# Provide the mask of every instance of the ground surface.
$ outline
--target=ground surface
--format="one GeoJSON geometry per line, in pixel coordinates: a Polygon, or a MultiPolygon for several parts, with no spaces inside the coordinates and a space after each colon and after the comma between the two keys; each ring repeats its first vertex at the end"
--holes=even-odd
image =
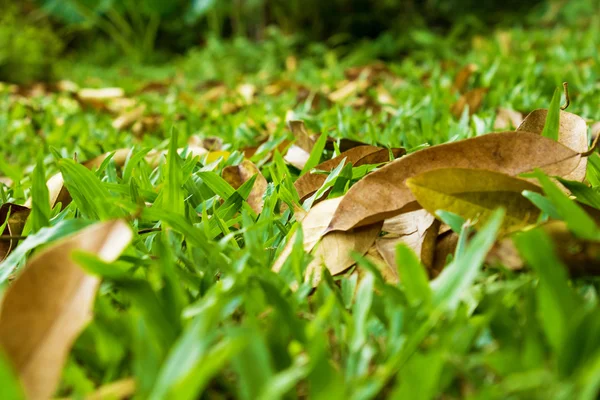
{"type": "MultiPolygon", "coordinates": [[[[135,233],[122,254],[103,234],[127,244],[127,228],[103,225],[100,232],[85,233],[97,247],[76,246],[97,254],[77,259],[91,275],[103,277],[93,309],[95,315],[68,353],[58,393],[63,396],[83,396],[102,388],[118,398],[135,393],[136,398],[249,398],[371,398],[388,395],[410,398],[595,398],[600,380],[598,282],[587,269],[570,284],[551,246],[536,229],[516,242],[526,269],[515,272],[506,257],[480,268],[484,255],[475,250],[492,244],[497,232],[488,226],[476,237],[463,230],[456,259],[463,267],[448,280],[422,286],[419,264],[404,253],[404,283],[396,283],[397,270],[381,272],[362,252],[355,254],[359,264],[336,276],[323,278],[315,290],[302,273],[311,260],[294,234],[307,209],[293,187],[299,176],[343,151],[347,141],[309,141],[310,158],[282,157],[299,133],[289,132],[288,120],[304,120],[307,131],[385,148],[403,148],[410,154],[421,148],[516,128],[522,116],[537,108],[549,108],[554,89],[566,80],[570,83],[571,111],[585,119],[590,130],[600,118],[600,77],[598,44],[600,19],[578,24],[502,31],[465,42],[455,36],[438,37],[426,31],[414,32],[421,46],[392,62],[376,61],[387,40],[336,51],[316,45],[299,54],[283,40],[261,44],[215,42],[164,67],[138,67],[124,63],[107,69],[67,60],[60,72],[67,83],[26,88],[3,85],[0,100],[0,167],[5,177],[1,192],[3,202],[23,205],[32,194],[34,206],[23,230],[10,222],[4,235],[26,235],[2,266],[3,285],[15,277],[26,256],[25,243],[39,247],[84,227],[67,222],[75,218],[90,221],[124,219],[135,233]],[[60,170],[73,202],[59,196],[56,186],[45,192],[43,182],[60,170]],[[279,273],[270,271],[287,243],[296,243],[279,273]],[[82,88],[122,88],[123,92],[86,92],[82,88]],[[255,172],[255,164],[264,176],[241,186],[255,172]],[[121,149],[111,159],[97,156],[121,149]],[[236,169],[245,157],[253,162],[236,169]]],[[[574,228],[590,221],[574,220],[559,196],[547,191],[544,213],[565,222],[576,234],[575,245],[596,251],[597,231],[574,228]]],[[[335,170],[319,196],[337,198],[380,163],[370,167],[335,170]]],[[[61,297],[74,272],[61,270],[43,279],[53,283],[49,298],[61,297]]],[[[45,255],[47,262],[70,263],[66,252],[59,250],[45,255]]],[[[33,284],[20,286],[24,300],[44,291],[33,284]]],[[[583,202],[594,207],[598,193],[591,188],[583,202]]],[[[53,321],[66,311],[59,307],[50,311],[53,321]]],[[[595,174],[594,158],[588,165],[588,174],[595,174]]],[[[2,319],[11,313],[6,301],[2,319]]],[[[600,182],[587,176],[592,186],[600,182]]]]}

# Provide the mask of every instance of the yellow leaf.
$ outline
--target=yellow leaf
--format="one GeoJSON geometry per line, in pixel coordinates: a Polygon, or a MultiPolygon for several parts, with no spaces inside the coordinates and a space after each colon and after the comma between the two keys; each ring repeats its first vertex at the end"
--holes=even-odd
{"type": "Polygon", "coordinates": [[[484,224],[497,208],[502,207],[506,209],[506,216],[503,223],[504,232],[521,228],[529,224],[535,223],[540,213],[539,209],[522,195],[522,191],[526,190],[540,192],[538,187],[527,181],[496,172],[478,169],[456,168],[444,168],[423,173],[407,180],[407,185],[411,190],[421,206],[431,213],[441,210],[449,211],[476,222],[476,226],[484,224]]]}

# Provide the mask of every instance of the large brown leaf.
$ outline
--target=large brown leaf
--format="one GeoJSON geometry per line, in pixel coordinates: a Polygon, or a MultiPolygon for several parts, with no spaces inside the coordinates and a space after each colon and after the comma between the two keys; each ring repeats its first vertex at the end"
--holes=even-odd
{"type": "Polygon", "coordinates": [[[93,253],[102,260],[108,262],[115,260],[132,239],[132,233],[128,225],[122,221],[111,221],[96,224],[47,248],[32,258],[18,277],[7,289],[0,308],[0,345],[11,362],[22,383],[28,398],[33,399],[47,399],[52,396],[58,384],[63,366],[72,345],[84,325],[88,322],[99,282],[99,278],[89,275],[78,266],[70,257],[74,251],[84,251],[93,253]]]}
{"type": "MultiPolygon", "coordinates": [[[[559,135],[558,142],[575,151],[580,153],[585,152],[588,148],[587,128],[585,120],[579,116],[565,111],[560,111],[559,135]]],[[[541,134],[543,130],[548,112],[546,109],[537,109],[528,114],[521,124],[517,129],[518,132],[524,131],[541,134]]],[[[587,157],[582,157],[577,166],[571,173],[563,176],[564,179],[582,181],[585,179],[587,162],[587,157]]]]}
{"type": "MultiPolygon", "coordinates": [[[[325,171],[332,171],[345,159],[347,163],[351,163],[355,166],[383,163],[389,161],[389,150],[374,146],[365,145],[363,146],[355,147],[343,153],[338,156],[320,164],[315,167],[316,170],[325,171]]],[[[313,173],[309,173],[300,177],[294,184],[302,201],[309,197],[321,187],[327,178],[327,174],[313,173]]],[[[397,157],[405,153],[404,149],[392,149],[394,156],[397,157]]]]}
{"type": "Polygon", "coordinates": [[[471,168],[486,169],[503,173],[513,176],[539,168],[551,175],[566,176],[576,168],[580,161],[581,155],[557,142],[534,133],[522,132],[518,134],[514,132],[501,132],[427,148],[396,160],[377,171],[368,175],[350,189],[337,209],[330,225],[327,231],[346,230],[384,220],[409,209],[415,198],[405,183],[408,178],[427,171],[442,168],[471,168]]]}

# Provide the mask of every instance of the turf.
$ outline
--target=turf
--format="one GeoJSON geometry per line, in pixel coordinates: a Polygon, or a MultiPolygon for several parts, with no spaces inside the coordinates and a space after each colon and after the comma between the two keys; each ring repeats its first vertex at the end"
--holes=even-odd
{"type": "MultiPolygon", "coordinates": [[[[286,165],[277,154],[270,159],[264,155],[291,136],[285,121],[302,118],[310,131],[387,147],[404,147],[407,151],[493,132],[499,107],[525,112],[549,106],[555,88],[565,81],[570,83],[571,110],[591,122],[600,120],[598,103],[600,18],[592,15],[582,19],[565,16],[560,24],[512,28],[465,40],[458,31],[444,37],[425,30],[413,32],[409,39],[386,36],[373,43],[358,43],[352,48],[332,48],[319,44],[303,47],[277,36],[257,45],[242,39],[226,42],[214,41],[164,66],[128,65],[127,60],[110,67],[97,67],[85,60],[67,59],[60,69],[62,77],[82,87],[120,87],[138,104],[143,104],[155,127],[114,129],[115,114],[79,103],[71,93],[50,90],[34,91],[3,84],[0,96],[0,169],[13,184],[0,187],[3,202],[24,203],[28,197],[40,198],[41,181],[60,170],[74,201],[68,207],[40,213],[22,235],[31,235],[42,226],[54,227],[56,239],[68,232],[60,222],[77,218],[93,221],[126,217],[137,232],[132,245],[118,261],[108,266],[88,257],[81,262],[105,278],[98,294],[93,319],[76,342],[64,370],[59,395],[81,397],[106,384],[131,377],[137,381],[136,398],[316,398],[512,398],[595,398],[600,382],[600,356],[597,343],[598,280],[592,276],[575,279],[568,285],[555,282],[560,265],[549,244],[533,232],[519,237],[517,244],[531,268],[521,274],[494,265],[474,275],[471,269],[495,235],[493,220],[469,242],[462,257],[457,257],[445,283],[433,288],[423,283],[410,254],[404,254],[404,275],[413,277],[400,285],[387,284],[368,261],[356,256],[363,276],[326,277],[313,292],[307,283],[292,292],[288,286],[309,258],[297,245],[280,275],[269,269],[297,225],[293,212],[293,184],[301,171],[286,165]],[[245,148],[261,146],[252,158],[269,182],[263,212],[258,216],[244,200],[246,187],[235,190],[219,178],[224,167],[241,162],[245,148]],[[488,88],[481,108],[453,115],[452,106],[460,96],[452,87],[457,73],[470,62],[478,67],[467,82],[467,89],[488,88]],[[326,96],[343,86],[350,67],[384,63],[386,70],[372,79],[365,73],[356,80],[365,88],[334,103],[326,96]],[[174,151],[207,136],[223,139],[222,152],[213,159],[174,156],[174,151]],[[133,149],[121,171],[111,160],[90,172],[70,160],[84,161],[121,148],[133,149]],[[156,169],[143,160],[144,151],[172,149],[156,169]],[[549,300],[568,294],[586,314],[567,315],[572,311],[549,300]],[[558,347],[548,326],[563,323],[567,338],[558,347]],[[378,101],[379,85],[389,93],[389,99],[378,101]],[[240,84],[255,90],[255,96],[245,96],[240,84]],[[210,96],[209,91],[222,87],[222,94],[210,96]]],[[[10,265],[21,266],[25,255],[17,252],[10,265]]],[[[317,155],[322,161],[332,156],[330,151],[317,155]]]]}

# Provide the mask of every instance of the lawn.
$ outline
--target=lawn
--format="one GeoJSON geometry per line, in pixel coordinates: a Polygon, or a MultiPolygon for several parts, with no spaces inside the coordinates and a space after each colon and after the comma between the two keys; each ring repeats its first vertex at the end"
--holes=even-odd
{"type": "Polygon", "coordinates": [[[478,35],[466,35],[460,24],[443,35],[422,27],[402,37],[385,34],[376,39],[335,47],[332,42],[303,44],[273,28],[264,40],[215,39],[161,64],[143,64],[125,57],[109,66],[95,62],[93,51],[68,56],[56,65],[57,78],[49,83],[25,84],[0,83],[0,221],[3,231],[0,243],[0,349],[0,398],[270,399],[287,398],[336,399],[404,398],[409,399],[596,399],[600,388],[600,226],[600,158],[591,143],[600,132],[600,15],[588,12],[595,2],[578,1],[552,18],[516,21],[478,35]],[[568,113],[559,109],[567,102],[562,82],[568,82],[568,113]]]}

